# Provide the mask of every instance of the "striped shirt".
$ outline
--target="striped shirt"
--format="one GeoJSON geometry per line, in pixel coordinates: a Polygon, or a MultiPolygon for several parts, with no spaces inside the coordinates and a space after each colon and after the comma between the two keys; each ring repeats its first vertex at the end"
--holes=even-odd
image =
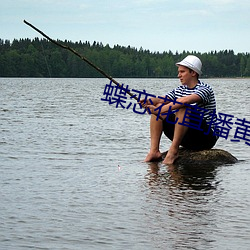
{"type": "MultiPolygon", "coordinates": [[[[201,98],[201,102],[192,104],[189,104],[193,106],[198,105],[196,106],[202,109],[202,114],[204,114],[204,118],[207,123],[207,124],[211,125],[211,128],[214,132],[215,125],[216,119],[217,121],[216,110],[216,103],[214,94],[213,89],[209,85],[204,83],[199,80],[197,85],[193,88],[191,89],[186,86],[187,85],[182,85],[174,89],[168,93],[167,92],[167,97],[172,100],[178,99],[178,98],[187,96],[192,94],[196,94],[201,98]]],[[[198,111],[200,111],[199,108],[198,111]]]]}

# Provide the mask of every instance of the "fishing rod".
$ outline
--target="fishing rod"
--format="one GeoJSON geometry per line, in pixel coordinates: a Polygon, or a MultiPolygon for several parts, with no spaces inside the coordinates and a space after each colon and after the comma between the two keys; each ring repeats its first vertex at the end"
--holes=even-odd
{"type": "MultiPolygon", "coordinates": [[[[123,88],[123,86],[121,85],[113,78],[101,69],[95,65],[88,59],[84,56],[79,54],[77,51],[72,48],[68,46],[66,46],[51,38],[43,32],[30,23],[25,20],[24,19],[24,23],[32,28],[43,36],[51,42],[60,47],[64,49],[68,50],[90,65],[92,67],[95,69],[104,76],[114,83],[120,88],[123,90],[134,99],[137,101],[139,101],[135,94],[131,93],[128,89],[123,88]]],[[[158,119],[163,120],[163,119],[160,115],[158,119]]],[[[147,108],[144,109],[148,110],[147,108]]]]}
{"type": "Polygon", "coordinates": [[[72,48],[68,46],[66,46],[51,38],[43,32],[34,26],[30,23],[25,20],[23,22],[35,30],[51,42],[60,47],[64,49],[68,50],[90,65],[92,67],[98,71],[100,73],[118,86],[123,90],[129,95],[137,101],[138,101],[138,99],[135,94],[132,93],[128,90],[122,87],[118,82],[105,72],[101,69],[95,65],[88,59],[84,56],[79,54],[77,51],[72,48]]]}

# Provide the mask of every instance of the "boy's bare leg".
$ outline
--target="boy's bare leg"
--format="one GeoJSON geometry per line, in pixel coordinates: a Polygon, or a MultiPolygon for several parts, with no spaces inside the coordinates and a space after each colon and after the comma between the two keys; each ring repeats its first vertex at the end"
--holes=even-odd
{"type": "Polygon", "coordinates": [[[178,158],[179,148],[181,142],[184,136],[188,130],[188,128],[189,127],[178,124],[178,123],[183,121],[183,119],[185,112],[186,109],[185,108],[181,108],[177,113],[176,111],[176,118],[178,118],[178,120],[175,125],[173,141],[163,162],[165,164],[169,164],[167,165],[173,164],[176,159],[178,158]]]}
{"type": "Polygon", "coordinates": [[[163,127],[162,120],[158,119],[159,120],[156,120],[157,116],[153,115],[151,115],[150,124],[150,134],[151,138],[150,139],[151,147],[150,145],[150,150],[144,161],[147,162],[148,162],[159,159],[161,158],[161,154],[159,149],[160,141],[163,129],[163,127]]]}

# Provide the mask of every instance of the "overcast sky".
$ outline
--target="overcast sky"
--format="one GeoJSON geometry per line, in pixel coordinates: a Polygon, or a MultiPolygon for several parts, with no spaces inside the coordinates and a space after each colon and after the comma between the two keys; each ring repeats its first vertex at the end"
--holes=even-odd
{"type": "Polygon", "coordinates": [[[42,37],[38,33],[23,23],[24,19],[31,23],[35,26],[54,39],[77,41],[97,41],[112,46],[118,44],[124,46],[129,46],[162,52],[171,50],[173,52],[186,50],[191,51],[207,52],[218,50],[232,49],[236,52],[250,52],[250,0],[244,0],[133,0],[30,0],[0,0],[0,38],[12,40],[15,38],[27,38],[42,37]]]}

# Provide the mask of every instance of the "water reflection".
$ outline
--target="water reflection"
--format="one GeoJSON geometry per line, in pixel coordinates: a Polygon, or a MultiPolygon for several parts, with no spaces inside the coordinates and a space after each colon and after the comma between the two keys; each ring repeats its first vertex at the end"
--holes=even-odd
{"type": "Polygon", "coordinates": [[[160,185],[163,183],[171,185],[173,189],[173,187],[181,189],[206,190],[215,189],[217,184],[219,184],[215,182],[216,171],[217,167],[213,165],[209,165],[199,166],[194,165],[176,166],[177,165],[165,166],[158,162],[150,162],[147,177],[149,184],[155,185],[159,184],[160,185]]]}
{"type": "MultiPolygon", "coordinates": [[[[154,218],[151,217],[150,226],[157,228],[162,227],[168,235],[168,239],[173,243],[170,249],[190,247],[193,249],[200,249],[201,246],[211,247],[214,241],[212,236],[215,232],[217,211],[213,208],[212,204],[216,202],[218,182],[216,180],[216,166],[204,166],[204,167],[192,165],[188,166],[166,166],[159,163],[150,163],[146,177],[150,191],[147,197],[148,203],[155,203],[154,209],[150,211],[151,216],[152,214],[158,215],[154,218]]],[[[160,241],[164,241],[159,234],[156,244],[160,241]]],[[[155,235],[152,240],[156,240],[155,235]]]]}

